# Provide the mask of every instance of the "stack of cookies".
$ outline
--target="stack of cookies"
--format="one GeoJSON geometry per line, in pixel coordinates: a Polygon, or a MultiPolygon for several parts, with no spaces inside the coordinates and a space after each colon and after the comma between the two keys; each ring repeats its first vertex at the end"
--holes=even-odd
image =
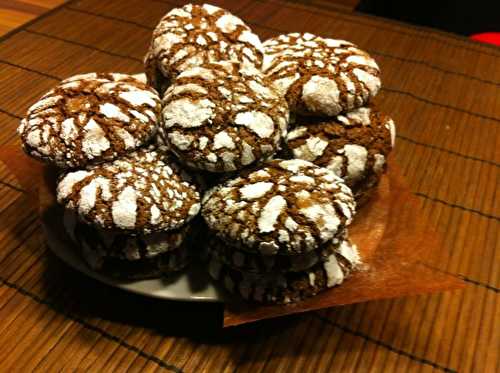
{"type": "Polygon", "coordinates": [[[288,152],[287,156],[307,160],[331,170],[344,179],[349,187],[353,190],[358,206],[368,200],[377,185],[381,175],[386,170],[386,158],[394,145],[395,127],[391,118],[378,110],[371,102],[381,88],[380,71],[375,61],[366,53],[350,42],[319,37],[309,33],[293,33],[272,38],[263,43],[265,56],[262,71],[271,79],[275,88],[286,98],[295,121],[286,138],[288,152]]]}
{"type": "Polygon", "coordinates": [[[63,81],[29,109],[19,128],[24,149],[29,155],[58,167],[60,171],[56,194],[58,202],[65,207],[64,225],[69,236],[77,245],[89,266],[93,269],[115,277],[130,279],[155,277],[181,270],[188,262],[187,240],[190,228],[187,223],[200,211],[200,195],[170,155],[159,152],[150,143],[156,133],[161,109],[161,102],[156,91],[132,76],[121,74],[91,74],[73,76],[63,81]]]}
{"type": "Polygon", "coordinates": [[[302,160],[272,160],[255,169],[243,172],[240,176],[215,187],[205,194],[203,201],[202,214],[213,235],[209,243],[209,273],[215,279],[220,280],[229,291],[237,293],[246,299],[261,302],[282,304],[300,301],[330,287],[340,284],[353,268],[359,264],[359,257],[355,248],[348,241],[346,228],[352,221],[355,205],[351,190],[332,171],[302,160]]]}
{"type": "Polygon", "coordinates": [[[361,263],[356,247],[349,242],[347,228],[355,215],[356,201],[364,201],[375,187],[386,166],[386,158],[394,143],[394,125],[391,119],[377,110],[370,101],[380,89],[379,68],[370,56],[349,42],[318,37],[308,33],[283,35],[262,42],[242,20],[225,10],[208,4],[196,5],[189,4],[166,13],[155,29],[145,60],[145,79],[123,74],[83,74],[63,81],[30,108],[19,129],[25,151],[31,156],[56,166],[61,170],[57,188],[57,200],[65,209],[65,227],[71,239],[76,242],[90,267],[113,276],[132,279],[160,276],[180,270],[188,264],[190,246],[207,253],[210,274],[229,290],[249,300],[272,303],[296,302],[341,283],[361,263]],[[207,236],[205,247],[193,244],[193,237],[200,237],[200,225],[207,236]]]}

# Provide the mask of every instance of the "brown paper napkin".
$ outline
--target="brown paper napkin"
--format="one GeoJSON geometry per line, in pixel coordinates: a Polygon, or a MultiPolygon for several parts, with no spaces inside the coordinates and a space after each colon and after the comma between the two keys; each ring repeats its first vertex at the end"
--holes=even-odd
{"type": "Polygon", "coordinates": [[[230,326],[268,318],[372,300],[407,296],[425,293],[457,289],[465,286],[461,280],[434,268],[432,263],[426,261],[432,251],[441,249],[440,241],[436,233],[427,228],[418,208],[418,203],[407,187],[393,159],[390,159],[389,171],[382,179],[376,194],[359,212],[349,230],[351,239],[358,247],[365,268],[352,274],[342,285],[328,290],[314,297],[299,303],[285,306],[252,306],[241,302],[225,305],[224,326],[230,326]]]}
{"type": "MultiPolygon", "coordinates": [[[[394,161],[390,159],[388,173],[383,176],[376,194],[358,213],[350,229],[351,240],[358,246],[364,265],[362,269],[353,273],[342,285],[328,290],[314,297],[296,304],[281,306],[266,306],[244,303],[235,297],[233,302],[225,304],[224,319],[224,327],[246,323],[264,319],[336,306],[387,298],[400,297],[425,293],[457,289],[463,287],[464,283],[458,278],[440,271],[427,261],[432,251],[441,249],[440,241],[436,233],[427,227],[420,213],[416,199],[411,193],[405,183],[394,161]]],[[[35,206],[39,206],[41,215],[54,204],[55,172],[24,155],[17,145],[0,147],[0,158],[14,174],[24,190],[29,193],[35,206]]]]}

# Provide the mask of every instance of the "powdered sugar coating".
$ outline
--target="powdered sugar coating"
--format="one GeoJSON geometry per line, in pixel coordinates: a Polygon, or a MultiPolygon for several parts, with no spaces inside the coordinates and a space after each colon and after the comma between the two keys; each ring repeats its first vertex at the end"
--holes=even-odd
{"type": "Polygon", "coordinates": [[[194,186],[185,179],[180,170],[170,158],[150,149],[141,149],[135,152],[109,163],[91,166],[84,170],[65,173],[60,177],[57,189],[57,198],[59,203],[76,212],[82,220],[102,228],[128,232],[132,234],[157,232],[175,229],[183,225],[197,214],[200,208],[199,195],[194,186]]]}
{"type": "Polygon", "coordinates": [[[238,170],[255,162],[269,157],[279,150],[287,130],[289,113],[286,101],[280,97],[261,73],[253,68],[244,68],[238,63],[223,62],[201,65],[185,71],[178,76],[175,83],[164,94],[163,122],[160,128],[160,132],[172,151],[188,166],[212,172],[225,172],[238,170]]]}
{"type": "Polygon", "coordinates": [[[228,181],[207,192],[203,201],[202,215],[210,228],[223,240],[246,251],[259,253],[263,255],[288,254],[300,254],[314,250],[340,233],[349,225],[354,214],[355,206],[351,190],[345,185],[343,181],[330,171],[303,160],[274,160],[267,162],[259,169],[228,181]]]}
{"type": "Polygon", "coordinates": [[[48,92],[36,103],[30,107],[26,116],[22,121],[18,129],[24,149],[30,155],[38,159],[52,163],[62,168],[72,168],[81,167],[87,164],[112,160],[145,144],[156,133],[161,106],[160,99],[155,91],[133,77],[125,74],[102,74],[90,73],[74,76],[65,80],[48,92]]]}
{"type": "Polygon", "coordinates": [[[181,72],[191,67],[209,62],[228,61],[234,61],[260,68],[262,64],[263,54],[261,42],[258,36],[239,18],[225,10],[208,4],[198,5],[189,4],[179,8],[175,8],[165,15],[154,30],[151,43],[145,59],[146,74],[150,83],[162,93],[170,82],[181,72]]]}
{"type": "Polygon", "coordinates": [[[294,158],[310,161],[320,166],[326,167],[345,180],[348,186],[352,188],[355,195],[375,185],[386,167],[386,159],[393,146],[392,139],[395,127],[392,119],[372,106],[358,108],[348,113],[330,118],[314,119],[298,117],[296,127],[287,134],[287,146],[294,158]]]}
{"type": "Polygon", "coordinates": [[[220,281],[228,291],[239,295],[245,299],[258,302],[283,304],[297,302],[317,294],[327,289],[341,284],[360,264],[357,248],[346,239],[330,254],[325,258],[311,267],[300,272],[290,272],[284,273],[276,271],[265,273],[259,273],[239,270],[221,260],[217,255],[212,254],[209,264],[209,274],[216,280],[220,281]]]}
{"type": "Polygon", "coordinates": [[[265,54],[263,69],[265,73],[274,83],[275,88],[286,97],[292,112],[307,114],[332,116],[344,111],[348,111],[366,104],[377,94],[381,86],[380,77],[380,71],[375,61],[366,53],[353,44],[347,41],[323,38],[309,33],[292,33],[268,39],[263,43],[265,54]]]}

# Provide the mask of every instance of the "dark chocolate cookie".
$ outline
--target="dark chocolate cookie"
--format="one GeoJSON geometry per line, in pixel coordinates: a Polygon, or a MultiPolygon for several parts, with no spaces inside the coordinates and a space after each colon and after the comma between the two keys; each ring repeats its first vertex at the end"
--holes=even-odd
{"type": "Polygon", "coordinates": [[[26,116],[21,122],[18,130],[25,151],[31,156],[63,168],[77,168],[89,164],[112,160],[147,143],[156,132],[161,109],[161,101],[155,90],[130,75],[118,74],[90,74],[77,75],[65,80],[48,92],[36,103],[30,107],[26,116]]]}
{"type": "Polygon", "coordinates": [[[263,70],[273,82],[277,90],[286,97],[290,107],[290,111],[305,115],[315,115],[332,116],[367,104],[378,92],[381,86],[380,71],[375,61],[366,53],[353,44],[347,41],[324,38],[308,33],[292,33],[271,38],[263,43],[265,54],[263,70]]]}
{"type": "Polygon", "coordinates": [[[179,228],[198,214],[200,207],[199,194],[196,189],[184,176],[171,157],[150,149],[142,149],[109,163],[105,163],[89,167],[83,170],[73,171],[61,175],[57,188],[57,198],[59,203],[76,212],[83,221],[96,225],[102,228],[128,232],[130,234],[159,232],[179,228]]]}
{"type": "Polygon", "coordinates": [[[295,255],[315,250],[341,232],[349,225],[354,214],[355,205],[352,193],[342,180],[331,171],[304,160],[275,160],[267,162],[256,170],[245,172],[240,176],[214,188],[206,193],[203,199],[202,214],[210,229],[226,242],[241,249],[266,255],[283,254],[295,255]]]}
{"type": "Polygon", "coordinates": [[[242,69],[239,63],[210,63],[191,68],[180,74],[173,85],[166,91],[164,99],[163,120],[160,131],[170,148],[182,162],[193,168],[214,172],[223,172],[234,171],[271,156],[279,150],[287,130],[288,120],[288,107],[286,102],[272,87],[269,81],[257,70],[250,68],[242,69]]]}
{"type": "Polygon", "coordinates": [[[380,176],[385,170],[387,157],[394,145],[395,133],[395,126],[392,119],[371,106],[359,108],[347,113],[328,118],[297,117],[294,129],[287,134],[287,147],[292,157],[310,161],[317,165],[328,168],[344,179],[346,183],[352,190],[357,200],[377,184],[380,176]]]}
{"type": "Polygon", "coordinates": [[[148,81],[162,93],[181,71],[208,62],[234,61],[260,68],[263,60],[263,52],[260,40],[242,20],[225,10],[208,4],[198,5],[189,4],[179,8],[175,8],[165,15],[154,30],[149,50],[145,58],[145,67],[148,81]]]}

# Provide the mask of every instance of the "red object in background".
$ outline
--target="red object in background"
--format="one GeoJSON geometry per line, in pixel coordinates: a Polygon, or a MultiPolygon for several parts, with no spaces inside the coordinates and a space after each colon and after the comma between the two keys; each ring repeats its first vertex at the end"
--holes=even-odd
{"type": "Polygon", "coordinates": [[[485,32],[487,33],[483,33],[475,34],[470,36],[471,39],[474,40],[485,43],[494,44],[492,45],[500,46],[500,33],[494,32],[485,32]]]}

